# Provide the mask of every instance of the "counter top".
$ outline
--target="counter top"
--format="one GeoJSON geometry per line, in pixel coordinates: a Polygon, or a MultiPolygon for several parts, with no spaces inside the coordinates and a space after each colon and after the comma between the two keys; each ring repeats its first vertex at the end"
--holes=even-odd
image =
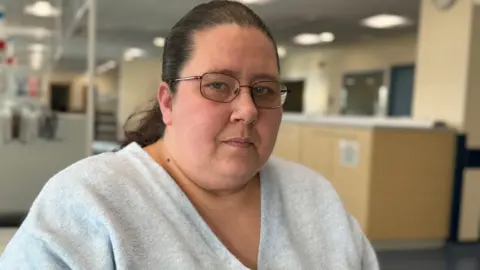
{"type": "Polygon", "coordinates": [[[304,114],[284,113],[282,119],[283,122],[311,124],[334,125],[370,128],[402,128],[431,129],[437,126],[439,122],[433,121],[429,121],[415,120],[411,118],[398,118],[376,117],[350,116],[330,116],[310,115],[304,114]]]}

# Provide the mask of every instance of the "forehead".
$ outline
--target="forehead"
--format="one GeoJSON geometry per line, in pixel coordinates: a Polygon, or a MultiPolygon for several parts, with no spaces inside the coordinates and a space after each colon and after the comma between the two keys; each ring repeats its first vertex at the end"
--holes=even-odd
{"type": "Polygon", "coordinates": [[[249,77],[259,73],[277,76],[278,71],[277,66],[276,50],[273,44],[263,32],[253,27],[246,27],[230,24],[218,26],[197,32],[193,36],[194,45],[191,57],[184,70],[187,75],[195,75],[213,70],[231,70],[243,77],[249,77]]]}

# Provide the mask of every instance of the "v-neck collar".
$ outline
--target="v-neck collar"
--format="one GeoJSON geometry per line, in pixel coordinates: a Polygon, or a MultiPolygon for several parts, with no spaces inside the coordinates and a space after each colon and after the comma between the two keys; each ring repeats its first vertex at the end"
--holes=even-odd
{"type": "MultiPolygon", "coordinates": [[[[250,270],[234,255],[231,252],[223,243],[213,231],[195,207],[186,194],[177,183],[164,168],[153,159],[141,146],[136,143],[133,143],[126,148],[131,148],[140,155],[141,158],[147,160],[159,174],[166,176],[164,184],[168,185],[177,194],[174,194],[181,205],[188,208],[184,213],[192,220],[196,222],[200,226],[199,230],[203,235],[207,243],[213,247],[216,255],[223,259],[226,259],[233,264],[229,265],[235,269],[239,269],[250,270]]],[[[260,218],[260,237],[257,258],[257,270],[261,269],[262,252],[264,245],[267,226],[267,219],[266,214],[269,213],[268,208],[268,193],[267,191],[269,183],[266,169],[262,168],[259,173],[260,183],[260,209],[261,213],[260,218]]]]}

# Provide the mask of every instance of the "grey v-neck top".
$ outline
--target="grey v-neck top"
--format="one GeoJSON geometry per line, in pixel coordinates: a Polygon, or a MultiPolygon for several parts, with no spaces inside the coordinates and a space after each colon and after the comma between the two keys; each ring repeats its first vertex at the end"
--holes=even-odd
{"type": "MultiPolygon", "coordinates": [[[[220,270],[230,269],[247,270],[217,238],[173,179],[138,145],[133,143],[120,151],[87,158],[69,167],[50,179],[35,201],[27,218],[7,247],[0,260],[0,270],[24,269],[182,269],[220,270]]],[[[315,172],[302,166],[272,157],[261,171],[261,233],[258,260],[258,270],[273,269],[378,270],[375,253],[357,223],[345,210],[337,194],[328,182],[315,172]]],[[[234,228],[244,230],[250,228],[234,228]]]]}

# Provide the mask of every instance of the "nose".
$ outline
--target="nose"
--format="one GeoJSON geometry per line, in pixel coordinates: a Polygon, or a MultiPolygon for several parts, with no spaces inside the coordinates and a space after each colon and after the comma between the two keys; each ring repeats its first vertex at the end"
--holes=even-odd
{"type": "Polygon", "coordinates": [[[238,95],[232,102],[233,110],[230,121],[233,123],[236,122],[241,122],[246,125],[252,124],[256,122],[258,115],[258,111],[256,106],[252,98],[251,94],[251,90],[247,87],[241,87],[236,91],[239,91],[238,95]],[[246,88],[247,91],[241,91],[241,88],[246,88]]]}

